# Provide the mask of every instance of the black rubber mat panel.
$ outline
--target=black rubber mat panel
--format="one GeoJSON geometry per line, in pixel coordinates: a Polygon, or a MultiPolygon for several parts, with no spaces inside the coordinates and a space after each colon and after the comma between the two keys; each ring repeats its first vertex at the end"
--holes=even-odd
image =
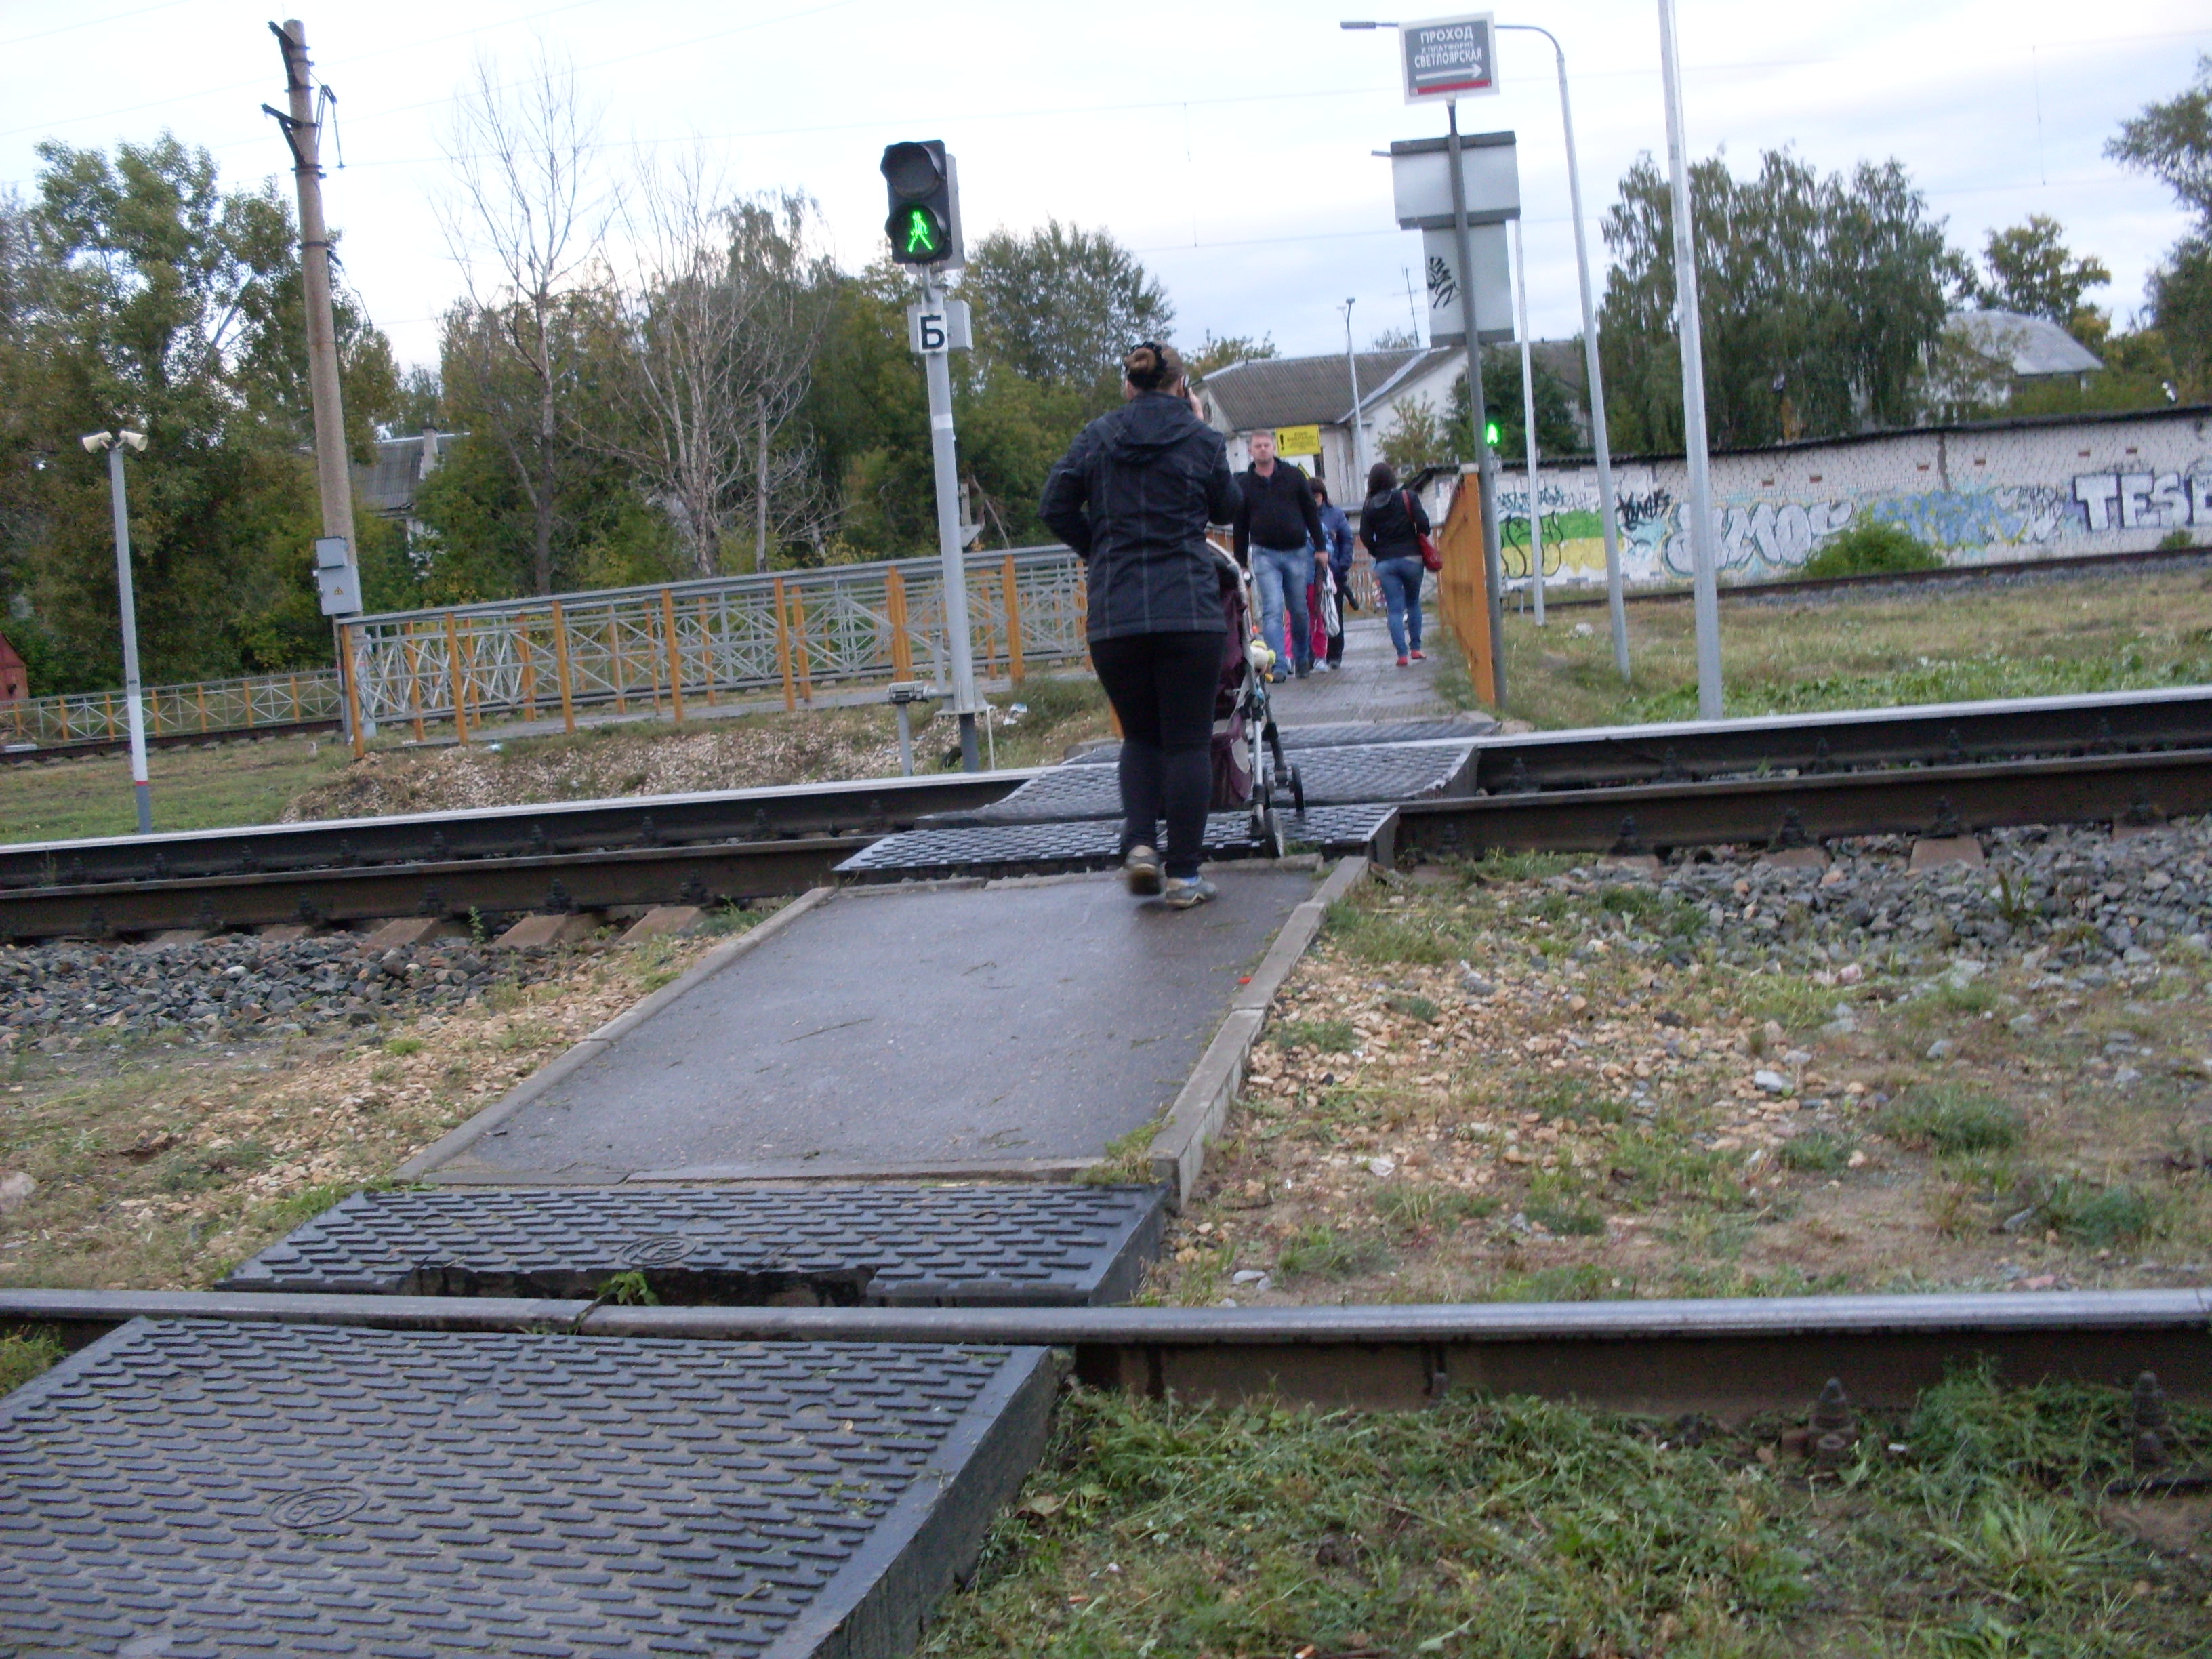
{"type": "Polygon", "coordinates": [[[974,1553],[992,1510],[1013,1492],[1039,1449],[1054,1381],[1048,1350],[823,1344],[767,1345],[185,1322],[136,1322],[106,1337],[0,1403],[0,1654],[225,1659],[229,1656],[538,1656],[899,1654],[912,1646],[922,1613],[974,1553]]]}
{"type": "MultiPolygon", "coordinates": [[[[1378,722],[1349,722],[1279,726],[1279,730],[1286,750],[1324,747],[1391,744],[1418,742],[1471,739],[1493,733],[1498,723],[1489,716],[1470,714],[1437,719],[1378,722]]],[[[1110,763],[1119,760],[1119,743],[1108,743],[1069,758],[1067,765],[1092,765],[1110,763]]]]}
{"type": "Polygon", "coordinates": [[[678,1303],[817,1302],[838,1304],[1086,1305],[1127,1300],[1159,1245],[1164,1188],[1025,1184],[951,1186],[881,1183],[796,1188],[653,1190],[594,1188],[358,1193],[238,1267],[220,1288],[292,1292],[566,1297],[598,1295],[614,1275],[641,1271],[659,1300],[678,1303]]]}
{"type": "MultiPolygon", "coordinates": [[[[919,875],[1036,873],[1109,867],[1119,858],[1119,825],[1111,820],[1091,819],[1054,823],[1002,825],[905,832],[884,837],[836,866],[838,873],[896,878],[919,875]]],[[[1389,805],[1316,807],[1301,816],[1283,808],[1279,816],[1290,847],[1333,853],[1358,851],[1368,846],[1394,809],[1389,805]]],[[[1216,813],[1208,819],[1205,847],[1208,856],[1218,859],[1257,856],[1266,850],[1251,839],[1249,813],[1216,813]]]]}
{"type": "MultiPolygon", "coordinates": [[[[1385,744],[1351,744],[1285,753],[1300,776],[1308,807],[1410,800],[1446,792],[1464,774],[1474,749],[1471,738],[1385,744]]],[[[968,811],[930,815],[919,823],[920,829],[1119,817],[1121,811],[1117,779],[1112,769],[1073,764],[1056,768],[1030,780],[1000,802],[968,811]]]]}

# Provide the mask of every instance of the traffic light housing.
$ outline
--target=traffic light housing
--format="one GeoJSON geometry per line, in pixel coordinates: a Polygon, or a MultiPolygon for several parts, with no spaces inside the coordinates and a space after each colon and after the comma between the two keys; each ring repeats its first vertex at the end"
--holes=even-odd
{"type": "Polygon", "coordinates": [[[879,167],[887,184],[890,209],[885,228],[894,262],[908,264],[955,266],[965,264],[959,216],[957,164],[941,140],[899,142],[886,147],[879,167]]]}

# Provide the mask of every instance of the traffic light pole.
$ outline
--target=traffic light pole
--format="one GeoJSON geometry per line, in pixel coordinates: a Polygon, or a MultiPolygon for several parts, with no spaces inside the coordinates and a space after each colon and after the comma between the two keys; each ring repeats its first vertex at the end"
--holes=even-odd
{"type": "MultiPolygon", "coordinates": [[[[964,549],[961,527],[955,432],[948,350],[924,353],[930,422],[938,526],[942,562],[946,643],[954,709],[958,720],[963,770],[981,771],[976,718],[981,708],[977,692],[969,633],[964,549]]],[[[921,268],[924,305],[932,312],[943,309],[944,297],[935,267],[921,268]]]]}
{"type": "Polygon", "coordinates": [[[1461,137],[1456,118],[1456,99],[1447,100],[1449,125],[1447,149],[1452,197],[1456,256],[1461,276],[1459,286],[1468,364],[1471,430],[1475,449],[1492,650],[1493,705],[1503,714],[1507,696],[1503,635],[1502,561],[1494,506],[1496,496],[1496,462],[1487,441],[1486,412],[1474,288],[1474,276],[1461,137]]]}

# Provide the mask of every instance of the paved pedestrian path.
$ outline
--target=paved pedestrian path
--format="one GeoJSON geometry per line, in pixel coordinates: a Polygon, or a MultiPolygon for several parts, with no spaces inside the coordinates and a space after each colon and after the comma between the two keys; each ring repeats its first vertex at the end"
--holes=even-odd
{"type": "MultiPolygon", "coordinates": [[[[1304,680],[1292,680],[1275,688],[1273,702],[1279,723],[1285,726],[1326,722],[1380,722],[1447,716],[1458,712],[1438,691],[1436,682],[1438,665],[1434,657],[1400,670],[1383,618],[1356,617],[1346,623],[1345,655],[1340,670],[1315,672],[1304,680]]],[[[1424,635],[1440,633],[1442,623],[1431,610],[1424,635]]]]}
{"type": "Polygon", "coordinates": [[[1073,1173],[1154,1119],[1175,1097],[1227,1013],[1231,997],[1320,876],[1312,870],[1259,866],[1217,872],[1218,901],[1188,913],[1133,900],[1110,874],[969,886],[839,890],[748,951],[679,984],[575,1050],[408,1168],[433,1180],[509,1185],[1073,1173]]]}

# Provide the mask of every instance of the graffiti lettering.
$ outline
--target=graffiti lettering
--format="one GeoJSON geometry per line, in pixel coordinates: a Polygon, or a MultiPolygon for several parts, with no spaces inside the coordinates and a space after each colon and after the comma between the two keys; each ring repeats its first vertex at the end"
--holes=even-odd
{"type": "Polygon", "coordinates": [[[2155,475],[2147,472],[2077,475],[2072,481],[2072,499],[2083,508],[2087,530],[2094,533],[2114,529],[2172,528],[2191,525],[2212,526],[2212,472],[2195,471],[2185,474],[2178,471],[2155,475]]]}

